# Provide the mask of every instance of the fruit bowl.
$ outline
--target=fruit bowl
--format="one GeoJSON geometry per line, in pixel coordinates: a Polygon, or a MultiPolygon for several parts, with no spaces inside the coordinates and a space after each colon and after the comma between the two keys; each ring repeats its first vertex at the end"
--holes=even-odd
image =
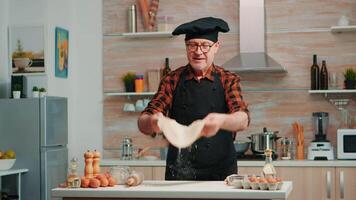
{"type": "Polygon", "coordinates": [[[0,159],[0,170],[8,170],[12,168],[15,163],[16,159],[0,159]]]}

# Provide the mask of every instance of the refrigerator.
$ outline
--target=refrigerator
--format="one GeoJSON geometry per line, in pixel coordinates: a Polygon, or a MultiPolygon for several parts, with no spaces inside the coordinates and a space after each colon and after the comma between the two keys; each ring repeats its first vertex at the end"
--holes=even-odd
{"type": "Polygon", "coordinates": [[[67,99],[63,97],[52,97],[49,96],[41,98],[5,99],[0,99],[0,150],[13,149],[16,154],[16,161],[13,169],[22,168],[26,168],[30,170],[22,175],[21,184],[21,199],[26,200],[47,200],[51,199],[51,189],[66,181],[67,168],[68,164],[68,151],[67,147],[68,139],[68,122],[67,99]]]}

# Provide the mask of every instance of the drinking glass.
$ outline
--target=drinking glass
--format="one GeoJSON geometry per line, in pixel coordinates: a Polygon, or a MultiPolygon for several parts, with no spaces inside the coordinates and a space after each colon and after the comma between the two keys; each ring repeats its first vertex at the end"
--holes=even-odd
{"type": "Polygon", "coordinates": [[[330,79],[329,82],[329,89],[338,89],[338,77],[336,72],[332,72],[331,74],[330,72],[329,79],[330,79]]]}

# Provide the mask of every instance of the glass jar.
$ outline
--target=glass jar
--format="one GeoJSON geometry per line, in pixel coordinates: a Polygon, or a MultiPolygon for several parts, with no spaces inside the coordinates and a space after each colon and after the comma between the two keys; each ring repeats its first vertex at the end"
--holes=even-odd
{"type": "Polygon", "coordinates": [[[69,165],[67,179],[67,187],[70,188],[79,188],[81,184],[80,179],[80,178],[77,172],[78,164],[78,159],[76,158],[72,158],[69,165]]]}
{"type": "Polygon", "coordinates": [[[116,180],[118,185],[124,185],[126,181],[126,180],[130,174],[130,170],[129,167],[125,166],[121,166],[117,167],[113,167],[110,169],[110,173],[112,177],[116,180]]]}
{"type": "Polygon", "coordinates": [[[121,147],[121,159],[124,160],[132,160],[133,158],[133,146],[132,139],[128,137],[125,137],[123,140],[121,147]]]}
{"type": "Polygon", "coordinates": [[[294,143],[293,139],[285,137],[281,139],[281,146],[280,156],[282,160],[287,160],[294,159],[295,151],[294,143]]]}
{"type": "Polygon", "coordinates": [[[172,22],[173,17],[171,16],[159,16],[156,18],[157,22],[157,31],[160,32],[169,32],[173,30],[174,28],[174,24],[172,22]]]}

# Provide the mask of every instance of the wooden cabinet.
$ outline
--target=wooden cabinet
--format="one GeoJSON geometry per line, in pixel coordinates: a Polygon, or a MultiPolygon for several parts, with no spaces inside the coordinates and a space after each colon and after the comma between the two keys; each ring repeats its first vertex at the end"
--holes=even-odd
{"type": "Polygon", "coordinates": [[[293,182],[293,189],[288,199],[289,200],[301,200],[299,199],[308,200],[320,200],[331,199],[335,196],[335,192],[334,188],[335,184],[335,168],[331,167],[332,168],[310,167],[277,167],[276,169],[278,176],[284,180],[293,182]]]}
{"type": "Polygon", "coordinates": [[[152,172],[153,170],[153,180],[165,180],[165,167],[153,167],[152,172]]]}
{"type": "Polygon", "coordinates": [[[335,175],[336,183],[335,187],[336,191],[335,200],[348,200],[355,199],[356,197],[356,168],[336,168],[336,173],[335,175]]]}
{"type": "MultiPolygon", "coordinates": [[[[293,189],[288,199],[289,200],[319,200],[332,199],[335,195],[334,184],[335,186],[335,168],[307,167],[276,167],[277,176],[281,178],[286,181],[293,181],[293,189]]],[[[262,167],[239,167],[238,171],[240,175],[241,174],[254,174],[259,175],[262,171],[262,167]]]]}

